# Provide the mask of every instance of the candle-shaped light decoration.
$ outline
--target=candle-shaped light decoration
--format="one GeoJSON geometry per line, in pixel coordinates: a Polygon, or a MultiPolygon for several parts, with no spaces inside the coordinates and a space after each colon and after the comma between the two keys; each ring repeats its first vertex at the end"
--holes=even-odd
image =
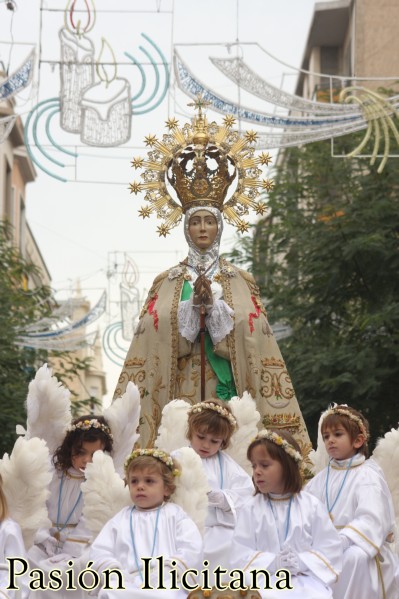
{"type": "Polygon", "coordinates": [[[94,79],[94,44],[85,34],[93,28],[95,20],[95,10],[93,2],[91,11],[87,0],[69,0],[65,13],[65,27],[59,31],[60,40],[61,60],[60,78],[61,82],[60,98],[61,106],[61,127],[68,132],[77,133],[81,128],[81,109],[80,102],[83,90],[92,84],[94,79]]]}
{"type": "Polygon", "coordinates": [[[81,141],[89,145],[98,146],[117,146],[129,140],[131,128],[131,98],[130,85],[127,79],[117,77],[117,68],[113,51],[106,40],[102,37],[102,45],[99,57],[96,63],[96,71],[100,82],[86,89],[81,99],[82,115],[81,141]],[[111,59],[106,60],[107,54],[111,59]]]}
{"type": "Polygon", "coordinates": [[[136,264],[129,255],[125,254],[125,262],[123,267],[122,280],[120,287],[121,320],[122,324],[122,336],[124,340],[129,341],[132,339],[140,312],[141,308],[140,295],[137,285],[139,278],[139,272],[136,264]]]}

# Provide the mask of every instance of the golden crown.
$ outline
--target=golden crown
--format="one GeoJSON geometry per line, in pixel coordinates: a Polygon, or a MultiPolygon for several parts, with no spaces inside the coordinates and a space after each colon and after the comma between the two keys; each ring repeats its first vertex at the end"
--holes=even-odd
{"type": "Polygon", "coordinates": [[[138,157],[133,159],[132,164],[134,168],[146,168],[141,176],[144,181],[130,184],[130,193],[146,192],[144,198],[149,203],[138,211],[144,219],[154,213],[164,221],[157,229],[160,236],[165,236],[177,225],[188,208],[195,206],[215,206],[221,211],[228,222],[236,226],[240,232],[248,231],[249,225],[243,218],[252,208],[259,215],[265,214],[267,207],[265,202],[257,199],[260,193],[259,188],[265,191],[272,189],[274,183],[268,179],[259,180],[262,171],[257,165],[268,165],[271,160],[270,154],[262,152],[258,157],[254,157],[257,132],[249,131],[242,135],[231,129],[235,122],[234,116],[225,116],[222,127],[213,122],[209,124],[202,110],[208,104],[199,96],[196,101],[188,106],[195,106],[198,111],[191,124],[187,123],[180,129],[176,118],[170,118],[166,123],[169,133],[163,135],[162,140],[158,140],[156,136],[150,135],[145,138],[145,144],[152,149],[147,153],[148,160],[138,157]],[[229,188],[237,178],[237,185],[232,197],[225,201],[229,188]],[[179,203],[170,196],[167,189],[167,181],[175,190],[179,203]]]}

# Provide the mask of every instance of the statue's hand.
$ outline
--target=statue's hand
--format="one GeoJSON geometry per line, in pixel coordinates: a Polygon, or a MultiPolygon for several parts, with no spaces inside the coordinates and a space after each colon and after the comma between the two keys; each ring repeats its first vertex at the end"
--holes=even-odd
{"type": "Polygon", "coordinates": [[[193,302],[194,306],[204,305],[208,308],[213,305],[213,299],[211,287],[211,281],[204,276],[205,275],[200,275],[194,283],[194,289],[193,302]]]}

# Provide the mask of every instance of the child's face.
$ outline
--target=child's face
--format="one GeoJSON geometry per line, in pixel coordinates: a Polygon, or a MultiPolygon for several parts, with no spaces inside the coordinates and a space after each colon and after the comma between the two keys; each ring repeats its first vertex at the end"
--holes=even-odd
{"type": "Polygon", "coordinates": [[[104,443],[100,440],[90,442],[83,442],[81,448],[77,450],[73,451],[71,459],[72,465],[76,470],[85,470],[87,463],[93,462],[93,457],[94,453],[98,450],[104,450],[104,443]]]}
{"type": "Polygon", "coordinates": [[[212,434],[193,430],[192,436],[190,440],[191,446],[195,451],[201,458],[208,458],[214,456],[220,449],[224,439],[212,434]]]}
{"type": "Polygon", "coordinates": [[[341,425],[337,425],[339,426],[333,429],[329,428],[324,428],[322,435],[328,455],[332,458],[338,460],[345,460],[354,456],[359,448],[364,444],[364,439],[363,435],[358,435],[354,441],[351,438],[347,430],[341,425]]]}
{"type": "Polygon", "coordinates": [[[251,456],[251,462],[253,473],[253,480],[259,491],[263,494],[271,493],[282,494],[285,488],[282,464],[277,460],[272,459],[264,445],[258,444],[252,449],[251,456]]]}
{"type": "Polygon", "coordinates": [[[164,481],[160,473],[153,469],[146,468],[141,470],[137,469],[129,471],[128,480],[127,480],[132,501],[136,506],[142,509],[152,509],[161,505],[166,498],[171,494],[165,485],[164,481]]]}

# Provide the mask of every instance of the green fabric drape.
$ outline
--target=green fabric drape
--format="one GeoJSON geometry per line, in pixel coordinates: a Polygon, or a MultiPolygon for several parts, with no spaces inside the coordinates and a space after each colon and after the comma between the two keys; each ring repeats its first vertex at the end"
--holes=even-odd
{"type": "MultiPolygon", "coordinates": [[[[216,387],[216,394],[219,399],[226,401],[237,395],[236,389],[232,372],[230,361],[215,354],[212,341],[208,331],[205,331],[205,351],[208,361],[218,380],[218,383],[216,387]]],[[[189,299],[192,293],[192,287],[189,282],[185,280],[182,290],[181,296],[181,300],[184,301],[189,299]]]]}

